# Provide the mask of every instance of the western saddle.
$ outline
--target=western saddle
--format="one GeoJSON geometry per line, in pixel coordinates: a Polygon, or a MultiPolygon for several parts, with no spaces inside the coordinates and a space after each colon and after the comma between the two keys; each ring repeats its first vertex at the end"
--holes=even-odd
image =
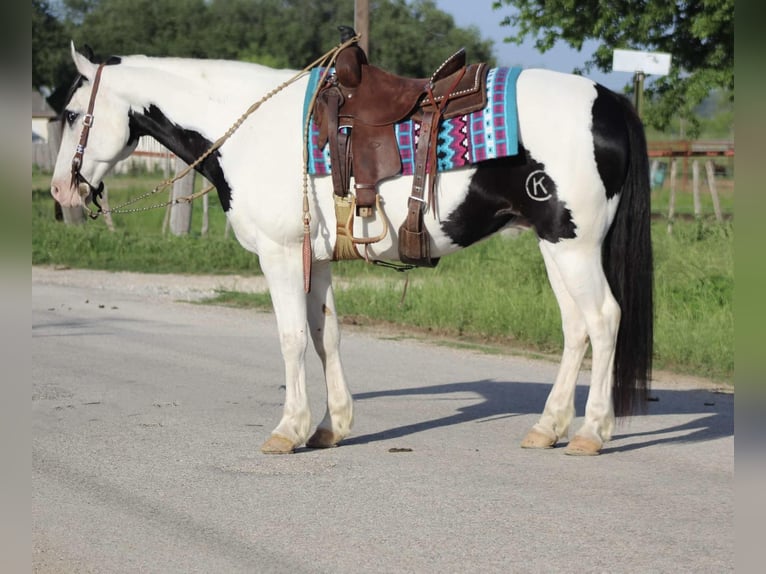
{"type": "MultiPolygon", "coordinates": [[[[395,124],[410,118],[421,125],[416,147],[412,190],[408,202],[408,214],[398,231],[400,260],[413,265],[435,266],[439,258],[430,258],[430,238],[423,224],[424,205],[434,202],[434,184],[437,166],[437,137],[440,120],[467,114],[484,108],[487,102],[486,87],[487,66],[482,63],[467,65],[465,50],[461,49],[448,59],[428,78],[418,79],[401,77],[369,64],[363,50],[354,42],[338,52],[334,72],[319,88],[316,99],[314,115],[319,131],[319,147],[329,142],[329,147],[334,193],[341,198],[348,198],[350,177],[354,175],[354,200],[357,216],[372,217],[378,199],[377,186],[382,180],[401,174],[402,166],[396,135],[395,124]]],[[[343,43],[357,35],[350,27],[340,27],[343,43]]]]}

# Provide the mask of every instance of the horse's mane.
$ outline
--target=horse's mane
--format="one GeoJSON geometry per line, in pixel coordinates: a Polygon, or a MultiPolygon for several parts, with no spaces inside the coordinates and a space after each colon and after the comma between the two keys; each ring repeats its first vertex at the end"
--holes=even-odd
{"type": "Polygon", "coordinates": [[[241,61],[214,59],[202,59],[171,57],[159,57],[140,55],[121,56],[122,64],[127,67],[142,69],[150,69],[198,83],[200,82],[212,85],[222,86],[229,85],[234,81],[246,82],[253,79],[278,77],[287,74],[291,75],[295,74],[295,70],[281,70],[268,67],[260,64],[241,61]]]}
{"type": "MultiPolygon", "coordinates": [[[[138,71],[157,72],[166,77],[184,81],[197,86],[206,86],[207,89],[218,90],[223,94],[239,86],[245,89],[251,85],[258,90],[258,83],[265,81],[270,85],[285,75],[292,76],[297,71],[275,69],[257,63],[229,60],[155,56],[137,54],[117,56],[111,56],[104,60],[97,59],[87,44],[82,51],[91,62],[124,67],[125,70],[138,71]]],[[[65,106],[69,104],[74,94],[88,79],[78,73],[64,99],[65,106]]]]}

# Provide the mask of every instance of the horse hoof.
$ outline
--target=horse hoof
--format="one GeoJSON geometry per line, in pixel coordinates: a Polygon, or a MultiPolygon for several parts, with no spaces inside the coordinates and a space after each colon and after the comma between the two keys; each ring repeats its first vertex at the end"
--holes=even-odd
{"type": "Polygon", "coordinates": [[[315,432],[308,440],[306,444],[307,448],[317,448],[315,449],[331,448],[337,446],[340,439],[331,431],[327,429],[318,428],[315,432]]]}
{"type": "Polygon", "coordinates": [[[557,441],[557,437],[555,435],[552,437],[535,429],[531,429],[521,443],[521,448],[532,449],[548,449],[553,448],[557,441]]]}
{"type": "Polygon", "coordinates": [[[295,444],[285,437],[278,435],[271,435],[267,441],[261,446],[261,452],[265,454],[290,454],[294,452],[295,444]]]}
{"type": "Polygon", "coordinates": [[[564,454],[578,456],[592,456],[599,455],[602,444],[601,442],[591,439],[578,436],[575,436],[569,443],[565,449],[564,454]]]}

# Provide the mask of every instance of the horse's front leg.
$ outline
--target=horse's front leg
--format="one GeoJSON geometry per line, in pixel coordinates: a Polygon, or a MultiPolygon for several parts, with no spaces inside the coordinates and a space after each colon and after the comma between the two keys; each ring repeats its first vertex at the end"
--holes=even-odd
{"type": "Polygon", "coordinates": [[[353,411],[352,398],[347,386],[340,356],[340,333],[334,299],[330,262],[321,262],[313,264],[311,290],[308,297],[308,319],[312,341],[323,366],[327,391],[327,409],[323,419],[312,436],[308,439],[307,446],[313,448],[326,448],[335,446],[350,433],[353,420],[353,411]]]}
{"type": "Polygon", "coordinates": [[[285,247],[266,254],[261,253],[259,261],[268,283],[279,332],[280,343],[285,369],[285,399],[282,418],[267,441],[261,447],[262,452],[269,454],[280,454],[289,453],[305,442],[310,430],[311,416],[306,390],[305,371],[305,353],[308,341],[307,328],[307,304],[303,286],[302,258],[299,245],[295,248],[285,247]]]}

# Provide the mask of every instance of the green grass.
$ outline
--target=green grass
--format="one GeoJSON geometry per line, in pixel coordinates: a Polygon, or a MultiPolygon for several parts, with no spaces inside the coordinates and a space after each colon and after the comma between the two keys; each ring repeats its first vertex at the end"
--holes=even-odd
{"type": "MultiPolygon", "coordinates": [[[[338,296],[339,314],[361,316],[369,314],[391,323],[403,323],[418,329],[456,337],[526,344],[541,352],[556,351],[561,345],[558,311],[533,234],[529,233],[514,240],[497,237],[442,259],[434,270],[422,269],[411,271],[406,295],[402,301],[405,277],[389,275],[383,290],[368,282],[363,286],[341,290],[338,296]]],[[[340,277],[349,272],[341,268],[340,277]]]]}
{"type": "MultiPolygon", "coordinates": [[[[347,323],[386,324],[417,336],[448,337],[462,344],[558,354],[562,343],[559,314],[533,234],[527,233],[515,239],[496,237],[443,259],[435,269],[415,269],[406,275],[359,262],[336,262],[335,276],[344,279],[342,288],[337,288],[337,310],[347,323]]],[[[722,224],[714,223],[710,209],[700,221],[678,219],[670,235],[662,215],[652,224],[655,253],[655,368],[731,381],[734,369],[733,286],[734,225],[730,220],[722,224]]],[[[53,203],[46,189],[33,192],[32,264],[49,264],[98,269],[177,273],[260,274],[257,258],[241,248],[233,237],[224,238],[225,219],[215,198],[211,198],[211,233],[202,237],[197,230],[183,239],[161,233],[163,210],[115,217],[116,232],[109,232],[101,219],[81,226],[66,226],[53,220],[53,203]]],[[[145,177],[120,179],[118,184],[109,184],[111,205],[152,187],[158,178],[145,177]]],[[[241,306],[270,307],[270,296],[221,293],[217,303],[241,306]]],[[[733,194],[723,211],[731,213],[733,194]]],[[[654,190],[660,204],[664,190],[654,190]]],[[[195,219],[200,210],[195,205],[195,219]]]]}
{"type": "MultiPolygon", "coordinates": [[[[113,214],[115,232],[109,231],[103,219],[87,220],[84,225],[66,226],[55,220],[54,203],[47,189],[40,186],[47,185],[49,178],[37,173],[33,178],[33,185],[39,185],[32,193],[33,230],[32,241],[32,263],[40,265],[46,264],[65,265],[70,267],[157,273],[205,273],[220,274],[231,273],[260,273],[257,257],[241,248],[232,234],[225,238],[225,217],[215,194],[209,194],[209,232],[201,236],[202,213],[201,202],[197,201],[193,207],[192,230],[188,237],[177,237],[161,231],[166,209],[155,209],[138,213],[113,214]]],[[[124,176],[108,179],[108,195],[112,208],[153,188],[163,177],[156,175],[124,176]]],[[[137,206],[164,203],[167,194],[158,194],[137,206]]],[[[199,180],[195,188],[202,188],[199,180]]]]}
{"type": "MultiPolygon", "coordinates": [[[[474,341],[481,340],[503,345],[519,346],[543,353],[559,353],[562,345],[558,307],[550,289],[534,236],[527,234],[513,241],[498,237],[444,259],[427,279],[420,270],[412,279],[404,303],[400,305],[401,282],[391,282],[386,291],[363,287],[339,291],[338,308],[341,315],[371,315],[387,321],[406,324],[418,329],[474,341]]],[[[655,257],[655,368],[730,381],[734,372],[733,267],[734,256],[733,225],[702,222],[677,222],[671,236],[663,223],[654,223],[653,230],[655,257]]]]}
{"type": "MultiPolygon", "coordinates": [[[[694,215],[694,209],[691,174],[685,183],[679,174],[676,186],[675,215],[681,217],[694,215]]],[[[716,177],[716,188],[722,213],[725,218],[732,218],[734,211],[734,181],[729,177],[716,177]]],[[[670,199],[670,185],[668,175],[661,186],[653,189],[651,198],[653,211],[656,216],[667,218],[670,199]]],[[[702,217],[706,219],[714,217],[713,199],[708,189],[703,170],[700,183],[700,201],[702,217]]]]}
{"type": "Polygon", "coordinates": [[[672,235],[667,234],[664,226],[655,226],[653,237],[655,252],[655,306],[656,320],[655,343],[655,359],[659,367],[675,370],[722,379],[732,379],[734,370],[734,322],[733,303],[734,281],[734,229],[731,223],[720,225],[704,222],[675,223],[672,235]]]}

